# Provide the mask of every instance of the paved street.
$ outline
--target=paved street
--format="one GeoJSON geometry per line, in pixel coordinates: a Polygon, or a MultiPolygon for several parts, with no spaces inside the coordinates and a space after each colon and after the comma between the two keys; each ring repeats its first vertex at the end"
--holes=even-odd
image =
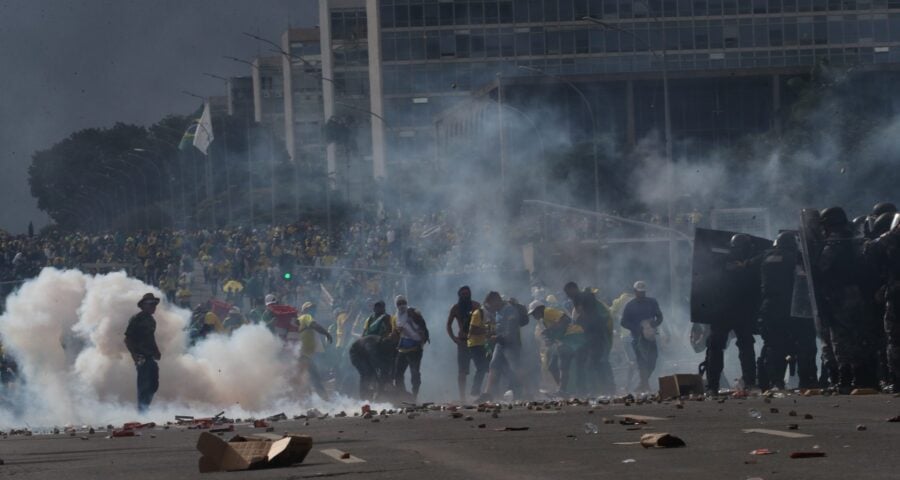
{"type": "MultiPolygon", "coordinates": [[[[897,478],[900,462],[895,449],[900,423],[888,423],[885,419],[900,414],[900,399],[884,395],[863,397],[787,397],[765,403],[763,399],[687,402],[680,409],[673,403],[642,405],[567,406],[540,410],[515,407],[492,419],[492,413],[461,409],[463,418],[453,418],[448,411],[432,411],[410,419],[406,413],[366,420],[359,417],[314,419],[305,427],[302,420],[275,422],[275,432],[294,432],[312,435],[315,446],[303,464],[290,468],[238,473],[198,474],[197,463],[200,455],[194,448],[200,431],[176,428],[145,430],[140,437],[106,439],[106,432],[84,435],[11,436],[0,441],[0,476],[25,479],[152,478],[237,478],[272,479],[328,477],[446,479],[482,477],[503,479],[612,477],[617,478],[802,479],[897,478]],[[675,449],[645,449],[638,445],[617,445],[616,442],[636,442],[647,432],[669,432],[683,439],[688,447],[675,449]],[[620,424],[623,415],[653,416],[640,428],[620,424]],[[826,458],[791,459],[788,454],[797,451],[826,452],[826,458]],[[744,429],[766,429],[791,435],[803,434],[809,437],[791,438],[764,433],[744,433],[744,429]],[[339,459],[344,451],[365,462],[347,463],[339,459]],[[764,457],[748,454],[763,447],[778,453],[764,457]],[[598,434],[585,434],[585,422],[597,424],[598,434]],[[506,427],[528,427],[528,431],[496,431],[506,427]],[[762,418],[752,418],[750,409],[758,410],[762,418]],[[788,429],[791,423],[799,425],[797,430],[788,429]]],[[[262,432],[247,426],[237,426],[237,433],[262,432]]]]}

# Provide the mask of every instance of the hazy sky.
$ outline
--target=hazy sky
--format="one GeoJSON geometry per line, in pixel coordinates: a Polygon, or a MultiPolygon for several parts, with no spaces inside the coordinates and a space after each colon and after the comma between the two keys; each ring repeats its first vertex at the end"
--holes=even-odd
{"type": "Polygon", "coordinates": [[[171,113],[185,114],[195,110],[198,101],[179,92],[189,90],[202,95],[224,95],[223,82],[201,75],[206,72],[224,76],[249,75],[249,67],[221,57],[251,58],[257,54],[270,55],[269,47],[240,34],[246,30],[276,41],[287,26],[311,26],[318,23],[316,0],[0,0],[0,229],[22,233],[31,219],[37,227],[49,221],[38,209],[27,184],[27,171],[32,151],[44,149],[82,128],[110,126],[117,121],[147,125],[171,113]]]}

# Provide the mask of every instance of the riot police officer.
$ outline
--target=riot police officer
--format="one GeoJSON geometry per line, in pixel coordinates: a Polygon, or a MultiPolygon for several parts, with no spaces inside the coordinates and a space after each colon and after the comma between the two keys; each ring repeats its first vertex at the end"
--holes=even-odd
{"type": "Polygon", "coordinates": [[[882,320],[884,331],[886,335],[888,378],[885,390],[895,392],[900,386],[900,315],[898,315],[898,305],[900,305],[900,215],[888,213],[883,213],[876,222],[873,231],[880,235],[866,245],[865,252],[869,264],[880,266],[879,276],[882,282],[877,295],[880,305],[880,310],[883,314],[882,320]],[[891,219],[892,223],[886,223],[887,218],[891,219]]]}
{"type": "Polygon", "coordinates": [[[707,392],[715,395],[718,391],[721,375],[724,368],[724,353],[730,332],[734,331],[739,354],[743,384],[747,389],[756,386],[756,357],[754,349],[754,334],[758,299],[753,295],[747,293],[757,291],[758,279],[758,270],[754,271],[749,261],[752,254],[752,246],[750,237],[744,234],[736,234],[731,238],[729,255],[726,267],[724,286],[732,314],[710,325],[710,333],[707,341],[706,364],[707,392]]]}
{"type": "Polygon", "coordinates": [[[816,380],[815,361],[816,348],[815,341],[815,331],[811,321],[791,317],[791,307],[795,274],[795,270],[799,263],[799,257],[795,233],[791,232],[782,232],[777,236],[772,248],[764,253],[759,260],[761,284],[760,325],[760,333],[764,342],[761,366],[765,370],[759,372],[760,384],[762,388],[772,388],[785,389],[785,374],[788,356],[797,357],[800,388],[813,388],[816,380]]]}
{"type": "Polygon", "coordinates": [[[867,351],[874,346],[866,324],[867,315],[864,291],[864,275],[861,245],[854,237],[851,225],[844,210],[838,206],[824,209],[821,215],[822,226],[825,234],[825,244],[817,264],[821,280],[820,290],[823,296],[823,305],[827,311],[827,326],[837,363],[838,389],[839,393],[848,393],[855,387],[872,387],[872,372],[865,372],[867,351]]]}

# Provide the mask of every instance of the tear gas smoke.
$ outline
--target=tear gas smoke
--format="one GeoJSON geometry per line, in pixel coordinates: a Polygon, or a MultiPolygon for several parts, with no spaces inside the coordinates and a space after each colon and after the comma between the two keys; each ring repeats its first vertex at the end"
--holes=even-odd
{"type": "MultiPolygon", "coordinates": [[[[23,425],[108,424],[136,419],[136,375],[133,363],[124,343],[124,334],[129,318],[137,312],[136,301],[148,290],[159,296],[162,292],[120,272],[91,276],[75,270],[63,271],[47,268],[7,299],[6,311],[0,318],[0,333],[4,346],[17,360],[22,378],[12,395],[13,407],[10,412],[0,413],[0,428],[23,425]]],[[[302,382],[297,376],[298,351],[283,349],[281,341],[262,326],[243,326],[230,336],[212,335],[189,348],[187,330],[191,313],[163,301],[154,315],[157,322],[156,339],[162,353],[160,364],[160,386],[146,419],[158,421],[171,418],[176,414],[208,416],[224,409],[230,417],[264,416],[279,412],[298,413],[314,407],[322,411],[356,410],[359,404],[343,398],[325,402],[313,395],[303,403],[296,400],[303,394],[295,387],[302,382]]]]}

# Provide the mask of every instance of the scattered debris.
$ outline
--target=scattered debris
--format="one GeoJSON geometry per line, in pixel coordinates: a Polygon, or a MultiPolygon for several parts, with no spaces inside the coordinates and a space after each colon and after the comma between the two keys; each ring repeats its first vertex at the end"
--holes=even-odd
{"type": "Polygon", "coordinates": [[[752,455],[756,455],[760,456],[763,455],[771,455],[777,453],[777,451],[772,451],[768,449],[764,448],[760,449],[755,449],[748,454],[752,455]]]}
{"type": "Polygon", "coordinates": [[[645,448],[677,448],[686,446],[686,443],[681,439],[668,433],[649,433],[651,434],[646,434],[641,437],[641,445],[645,448]]]}
{"type": "Polygon", "coordinates": [[[479,424],[478,427],[479,429],[483,429],[486,428],[486,424],[479,424]]]}
{"type": "Polygon", "coordinates": [[[771,414],[775,414],[779,413],[779,410],[780,409],[772,407],[774,408],[770,408],[770,412],[771,414]]]}
{"type": "Polygon", "coordinates": [[[789,424],[788,427],[789,430],[797,430],[799,429],[799,425],[797,424],[789,424]]]}
{"type": "Polygon", "coordinates": [[[744,429],[743,432],[746,433],[758,433],[782,437],[787,438],[807,438],[813,435],[783,431],[767,429],[744,429]]]}
{"type": "Polygon", "coordinates": [[[312,447],[313,442],[311,437],[296,435],[281,436],[275,435],[266,435],[236,436],[227,442],[208,432],[202,432],[197,443],[197,448],[202,455],[199,461],[199,473],[222,471],[233,471],[264,468],[285,467],[302,462],[312,447]]]}
{"type": "Polygon", "coordinates": [[[892,417],[888,419],[887,418],[887,422],[894,423],[900,423],[900,415],[892,417]]]}
{"type": "Polygon", "coordinates": [[[493,429],[496,431],[526,431],[530,429],[530,427],[505,427],[501,428],[493,429]]]}
{"type": "Polygon", "coordinates": [[[851,391],[849,395],[874,395],[879,393],[880,392],[876,389],[870,388],[858,388],[851,391]]]}
{"type": "Polygon", "coordinates": [[[663,399],[668,398],[680,398],[680,397],[693,394],[702,395],[704,391],[704,385],[702,377],[696,374],[674,374],[676,375],[664,376],[659,377],[659,397],[663,399]]]}
{"type": "Polygon", "coordinates": [[[634,459],[626,459],[621,462],[627,464],[630,463],[636,463],[636,460],[634,459]]]}
{"type": "Polygon", "coordinates": [[[647,423],[646,421],[641,419],[630,417],[626,417],[618,422],[622,425],[646,425],[647,423]]]}
{"type": "Polygon", "coordinates": [[[599,427],[595,424],[589,422],[584,424],[583,428],[585,433],[588,434],[598,434],[599,432],[599,427]]]}
{"type": "Polygon", "coordinates": [[[790,458],[794,459],[809,458],[817,458],[826,457],[826,452],[794,452],[790,454],[790,458]]]}
{"type": "Polygon", "coordinates": [[[757,419],[761,419],[762,417],[762,413],[755,409],[749,409],[748,411],[748,415],[752,418],[757,419]]]}
{"type": "Polygon", "coordinates": [[[798,415],[796,411],[792,410],[788,412],[788,416],[795,417],[798,415]]]}
{"type": "Polygon", "coordinates": [[[867,426],[863,424],[860,424],[856,426],[856,430],[859,431],[865,431],[867,430],[867,426]]]}
{"type": "Polygon", "coordinates": [[[809,420],[813,419],[813,415],[809,414],[805,414],[804,417],[804,419],[809,420]]]}

